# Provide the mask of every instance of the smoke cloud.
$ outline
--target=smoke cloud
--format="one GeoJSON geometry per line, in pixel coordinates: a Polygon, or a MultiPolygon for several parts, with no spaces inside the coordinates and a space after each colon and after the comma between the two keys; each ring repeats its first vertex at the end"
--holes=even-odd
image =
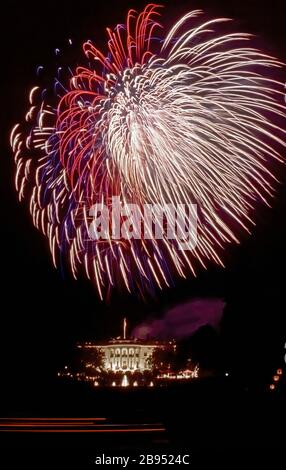
{"type": "Polygon", "coordinates": [[[188,337],[195,333],[201,326],[209,325],[218,330],[223,313],[225,302],[219,298],[199,299],[199,298],[176,306],[166,311],[165,315],[159,319],[150,318],[133,329],[132,336],[142,339],[152,338],[165,339],[183,339],[188,337]]]}

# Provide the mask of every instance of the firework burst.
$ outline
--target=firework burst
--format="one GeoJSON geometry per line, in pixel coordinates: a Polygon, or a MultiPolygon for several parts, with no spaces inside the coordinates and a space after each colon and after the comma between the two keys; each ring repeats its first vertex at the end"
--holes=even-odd
{"type": "Polygon", "coordinates": [[[179,20],[165,36],[159,21],[160,7],[151,3],[140,13],[130,9],[125,26],[119,25],[113,30],[108,29],[108,54],[104,54],[89,41],[82,45],[87,66],[76,67],[56,106],[44,98],[39,87],[32,88],[25,127],[15,126],[10,137],[16,163],[16,186],[20,199],[30,196],[30,210],[35,225],[48,237],[54,265],[66,258],[75,278],[83,271],[95,284],[101,298],[105,298],[113,287],[126,289],[143,295],[158,287],[169,286],[177,276],[184,277],[194,272],[199,264],[205,267],[211,261],[222,265],[221,252],[228,243],[237,242],[241,229],[250,231],[254,208],[258,200],[268,203],[273,193],[275,179],[270,170],[271,160],[281,160],[280,153],[284,146],[285,112],[282,83],[272,78],[272,70],[282,65],[275,59],[249,46],[249,34],[231,33],[220,35],[216,31],[227,19],[204,20],[202,11],[192,11],[179,20]],[[93,239],[90,234],[93,206],[99,203],[110,209],[113,196],[118,196],[123,204],[135,204],[143,211],[142,206],[155,204],[170,207],[180,207],[184,204],[197,204],[197,243],[188,250],[180,250],[178,238],[154,237],[93,239]]]}

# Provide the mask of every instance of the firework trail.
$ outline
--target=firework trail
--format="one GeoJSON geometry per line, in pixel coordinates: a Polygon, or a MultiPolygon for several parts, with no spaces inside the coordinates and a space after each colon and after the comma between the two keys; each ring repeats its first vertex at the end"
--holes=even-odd
{"type": "Polygon", "coordinates": [[[16,186],[20,200],[28,196],[34,224],[47,236],[55,266],[66,259],[75,278],[83,272],[94,283],[101,298],[107,297],[112,288],[123,288],[142,295],[159,287],[170,286],[176,276],[186,277],[211,261],[222,265],[221,254],[228,243],[237,242],[242,230],[250,231],[253,224],[253,210],[258,201],[270,202],[276,181],[269,168],[273,160],[281,161],[285,132],[285,104],[283,100],[283,84],[273,78],[273,70],[283,65],[275,59],[249,46],[250,35],[239,33],[218,34],[216,30],[229,19],[204,20],[202,11],[192,11],[179,20],[165,36],[159,21],[161,6],[150,4],[140,13],[130,9],[125,26],[119,24],[114,30],[108,29],[108,54],[103,54],[90,40],[83,45],[83,65],[74,71],[56,104],[44,97],[39,87],[32,88],[30,95],[31,106],[27,113],[25,126],[16,125],[10,135],[16,163],[16,186]],[[190,250],[179,250],[179,239],[170,239],[166,236],[159,240],[154,236],[114,240],[111,235],[97,241],[90,236],[93,204],[111,207],[112,196],[119,196],[123,204],[137,204],[141,209],[146,203],[173,206],[181,204],[198,204],[197,245],[190,250]]]}

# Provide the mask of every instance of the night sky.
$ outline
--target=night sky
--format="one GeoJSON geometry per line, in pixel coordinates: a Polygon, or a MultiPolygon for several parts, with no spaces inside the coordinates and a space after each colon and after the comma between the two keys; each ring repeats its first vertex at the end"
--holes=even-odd
{"type": "MultiPolygon", "coordinates": [[[[2,222],[1,267],[1,363],[7,389],[28,379],[49,382],[69,354],[70,349],[77,340],[98,338],[119,334],[121,318],[126,315],[132,328],[147,316],[160,316],[165,310],[194,298],[214,297],[225,300],[226,306],[220,334],[221,364],[238,377],[258,383],[263,382],[283,361],[286,338],[285,318],[286,212],[286,169],[280,166],[278,171],[281,182],[271,208],[259,207],[256,220],[257,224],[251,237],[244,237],[240,246],[231,247],[225,254],[226,269],[210,267],[207,272],[199,272],[197,278],[178,283],[175,289],[165,291],[146,304],[135,299],[118,295],[107,305],[98,301],[95,290],[86,280],[73,281],[68,273],[64,274],[53,268],[47,241],[33,226],[26,203],[19,204],[14,186],[14,169],[12,153],[9,147],[9,133],[14,124],[24,118],[28,101],[28,92],[36,81],[35,69],[39,65],[47,66],[49,71],[56,70],[55,48],[60,48],[72,37],[76,51],[86,39],[93,39],[101,46],[104,42],[104,28],[123,21],[129,7],[139,8],[146,3],[142,1],[86,1],[75,4],[68,2],[18,2],[11,0],[2,13],[2,64],[1,135],[2,139],[1,160],[1,218],[2,222]]],[[[161,2],[167,4],[165,24],[171,24],[175,17],[191,9],[202,8],[211,16],[235,17],[235,29],[260,35],[259,43],[265,50],[285,60],[286,38],[284,0],[275,0],[271,2],[227,0],[207,1],[191,1],[161,2]]],[[[71,62],[75,65],[81,60],[78,54],[71,62]]],[[[49,72],[52,80],[54,72],[49,72]]]]}

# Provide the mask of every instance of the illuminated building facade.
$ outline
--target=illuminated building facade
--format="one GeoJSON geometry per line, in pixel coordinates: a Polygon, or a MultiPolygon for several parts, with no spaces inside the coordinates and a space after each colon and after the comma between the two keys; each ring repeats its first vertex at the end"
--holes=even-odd
{"type": "Polygon", "coordinates": [[[133,371],[137,370],[142,371],[151,369],[151,363],[153,352],[156,347],[163,347],[160,345],[152,344],[148,343],[148,344],[143,343],[138,340],[126,340],[112,340],[107,344],[99,346],[104,355],[105,370],[112,370],[133,371]]]}
{"type": "Polygon", "coordinates": [[[94,386],[121,387],[133,386],[135,387],[148,386],[152,387],[156,385],[163,386],[179,380],[183,382],[198,378],[199,366],[192,367],[190,357],[178,371],[176,360],[176,345],[175,341],[167,341],[143,340],[135,338],[128,338],[126,335],[126,320],[124,319],[122,336],[101,342],[82,342],[77,344],[78,353],[75,358],[77,358],[72,367],[66,365],[63,371],[58,373],[58,376],[92,383],[94,386]]]}
{"type": "Polygon", "coordinates": [[[121,337],[104,342],[95,344],[96,343],[89,342],[78,344],[78,348],[87,349],[95,348],[103,354],[103,359],[104,369],[108,371],[131,371],[129,372],[138,371],[143,372],[152,369],[152,358],[154,350],[158,348],[163,349],[167,347],[171,347],[175,344],[172,342],[164,343],[156,341],[146,341],[133,338],[126,338],[126,321],[124,318],[123,327],[123,335],[121,337]]]}

